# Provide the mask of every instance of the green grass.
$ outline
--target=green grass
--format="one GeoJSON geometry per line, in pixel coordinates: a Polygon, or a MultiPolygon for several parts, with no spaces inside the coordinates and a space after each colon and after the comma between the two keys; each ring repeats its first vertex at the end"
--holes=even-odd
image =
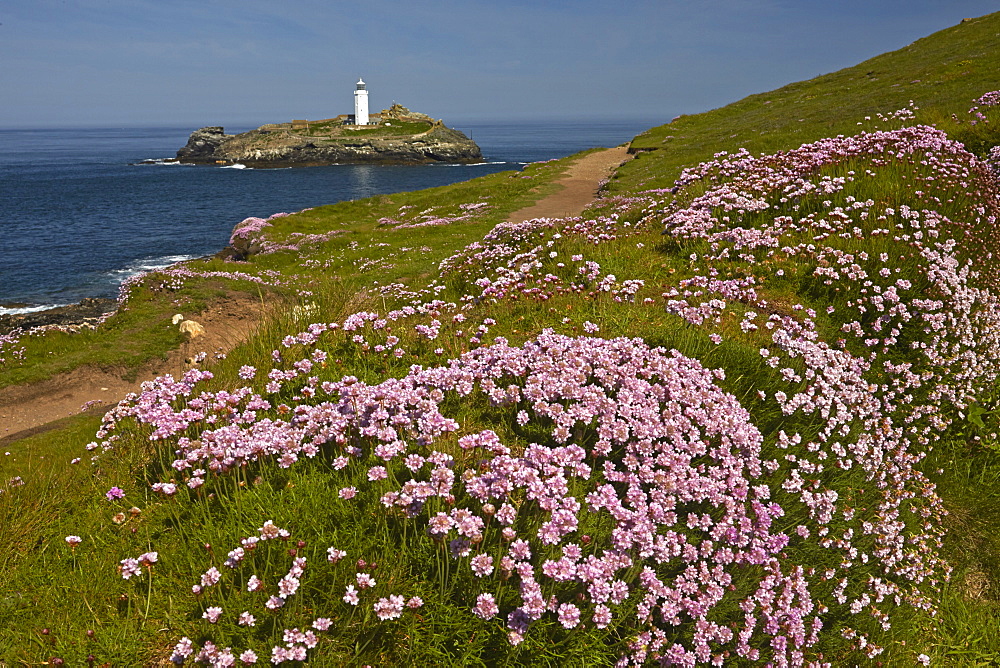
{"type": "MultiPolygon", "coordinates": [[[[77,333],[51,332],[41,336],[24,337],[21,341],[26,357],[24,364],[8,363],[0,380],[0,387],[39,381],[84,365],[91,365],[105,368],[120,369],[123,376],[133,373],[138,367],[151,360],[165,357],[167,352],[179,346],[185,339],[170,322],[170,314],[165,313],[163,303],[154,299],[148,292],[136,291],[129,308],[118,312],[96,330],[84,330],[77,333]]],[[[178,310],[200,310],[205,301],[188,298],[176,305],[178,310]]]]}
{"type": "Polygon", "coordinates": [[[370,127],[356,129],[343,127],[339,122],[335,121],[316,122],[310,123],[308,130],[295,131],[295,134],[312,137],[326,137],[334,141],[342,138],[365,137],[385,137],[410,136],[430,130],[433,124],[429,121],[402,121],[393,119],[388,121],[389,125],[384,121],[370,127]]]}
{"type": "Polygon", "coordinates": [[[404,122],[392,120],[390,125],[386,125],[384,122],[376,126],[370,128],[354,129],[346,129],[341,132],[344,137],[377,137],[408,136],[417,134],[429,130],[432,126],[431,122],[423,121],[404,122]]]}

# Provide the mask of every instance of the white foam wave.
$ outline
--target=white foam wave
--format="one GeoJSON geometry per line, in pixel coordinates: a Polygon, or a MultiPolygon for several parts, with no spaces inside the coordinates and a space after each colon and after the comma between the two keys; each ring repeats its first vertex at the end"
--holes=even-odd
{"type": "Polygon", "coordinates": [[[195,164],[179,162],[176,158],[149,158],[134,164],[140,166],[182,166],[191,167],[196,166],[195,164]]]}
{"type": "Polygon", "coordinates": [[[236,163],[232,165],[227,165],[220,168],[224,169],[251,169],[246,166],[246,165],[240,163],[236,163]]]}
{"type": "Polygon", "coordinates": [[[60,304],[53,304],[25,307],[4,307],[0,306],[0,315],[18,315],[38,312],[61,307],[67,306],[70,304],[62,303],[60,304]]]}
{"type": "MultiPolygon", "coordinates": [[[[508,161],[483,161],[485,162],[473,163],[432,163],[428,166],[441,167],[473,167],[500,164],[508,164],[508,161]]],[[[519,163],[511,163],[515,165],[519,163]]]]}
{"type": "Polygon", "coordinates": [[[193,259],[199,256],[189,255],[169,255],[150,258],[146,258],[135,260],[131,262],[123,268],[110,271],[108,273],[122,280],[141,273],[163,269],[177,263],[193,259]]]}

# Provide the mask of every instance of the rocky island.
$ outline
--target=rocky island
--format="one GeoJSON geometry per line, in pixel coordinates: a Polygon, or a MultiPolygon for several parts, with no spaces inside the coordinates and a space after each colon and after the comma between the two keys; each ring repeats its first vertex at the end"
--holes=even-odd
{"type": "Polygon", "coordinates": [[[225,134],[224,129],[218,126],[204,127],[192,133],[186,145],[177,152],[177,160],[183,163],[206,164],[242,164],[248,167],[267,168],[340,164],[380,164],[473,163],[483,161],[481,151],[477,144],[460,131],[445,126],[443,122],[395,104],[391,108],[369,115],[367,124],[356,125],[353,117],[346,115],[318,121],[293,121],[289,123],[269,124],[241,134],[225,134]]]}

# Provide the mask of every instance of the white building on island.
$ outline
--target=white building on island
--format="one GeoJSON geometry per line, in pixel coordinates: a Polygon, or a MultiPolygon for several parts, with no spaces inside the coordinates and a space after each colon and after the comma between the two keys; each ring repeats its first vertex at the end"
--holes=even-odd
{"type": "Polygon", "coordinates": [[[365,82],[359,77],[354,94],[354,125],[369,125],[369,117],[368,94],[365,82]]]}

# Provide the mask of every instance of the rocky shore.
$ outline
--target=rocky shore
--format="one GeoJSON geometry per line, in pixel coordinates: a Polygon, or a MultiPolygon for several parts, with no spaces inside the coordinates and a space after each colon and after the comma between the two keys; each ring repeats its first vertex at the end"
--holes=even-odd
{"type": "Polygon", "coordinates": [[[60,326],[71,327],[96,324],[102,315],[114,311],[117,302],[113,299],[99,298],[85,298],[78,303],[46,310],[21,314],[0,314],[0,335],[6,334],[16,329],[28,330],[37,327],[56,325],[60,326]]]}
{"type": "Polygon", "coordinates": [[[182,163],[205,164],[240,164],[255,168],[270,168],[340,164],[385,164],[470,163],[481,162],[483,158],[479,146],[464,134],[422,114],[415,114],[401,107],[407,115],[391,114],[391,109],[375,115],[377,123],[369,126],[349,126],[337,119],[297,124],[271,124],[241,134],[226,134],[223,127],[211,126],[198,129],[191,134],[186,145],[177,151],[177,160],[182,163]]]}

